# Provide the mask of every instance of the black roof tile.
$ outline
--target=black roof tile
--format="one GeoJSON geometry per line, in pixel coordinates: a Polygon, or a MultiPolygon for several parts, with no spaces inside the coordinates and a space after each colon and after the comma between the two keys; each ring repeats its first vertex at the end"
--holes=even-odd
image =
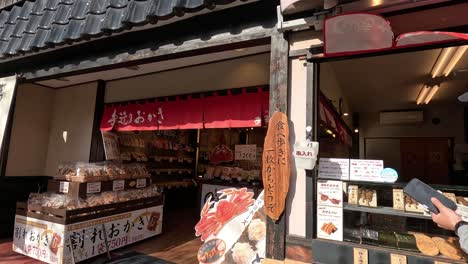
{"type": "Polygon", "coordinates": [[[185,13],[196,12],[205,8],[211,8],[217,5],[232,3],[237,0],[28,0],[13,7],[9,10],[1,10],[0,15],[0,59],[6,56],[13,56],[59,45],[63,45],[101,35],[124,31],[135,25],[143,25],[156,22],[157,20],[170,18],[174,16],[181,16],[185,13]]]}

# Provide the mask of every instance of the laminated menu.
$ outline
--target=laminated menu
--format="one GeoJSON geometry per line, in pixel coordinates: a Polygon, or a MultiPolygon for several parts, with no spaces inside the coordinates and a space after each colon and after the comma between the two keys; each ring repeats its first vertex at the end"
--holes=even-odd
{"type": "Polygon", "coordinates": [[[338,207],[318,206],[317,209],[317,228],[318,232],[317,237],[327,239],[338,241],[343,241],[343,209],[338,207]]]}
{"type": "Polygon", "coordinates": [[[317,203],[318,205],[342,207],[343,203],[343,185],[341,181],[323,180],[317,180],[317,203]]]}
{"type": "Polygon", "coordinates": [[[324,158],[319,158],[318,177],[321,178],[333,179],[342,180],[348,180],[349,178],[349,172],[350,160],[348,159],[325,158],[324,158]]]}
{"type": "Polygon", "coordinates": [[[384,164],[382,160],[363,160],[351,159],[350,162],[350,180],[355,181],[383,182],[385,180],[380,176],[384,168],[384,164]]]}

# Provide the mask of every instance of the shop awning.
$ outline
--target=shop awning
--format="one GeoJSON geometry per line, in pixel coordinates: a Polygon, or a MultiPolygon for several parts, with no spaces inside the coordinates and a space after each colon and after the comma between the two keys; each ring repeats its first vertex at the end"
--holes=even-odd
{"type": "Polygon", "coordinates": [[[371,14],[346,14],[333,17],[326,20],[324,24],[324,52],[327,57],[352,55],[357,54],[396,49],[401,48],[427,45],[460,40],[461,41],[468,41],[468,34],[449,32],[431,32],[427,31],[406,33],[401,35],[395,39],[391,26],[387,20],[380,16],[371,14]]]}
{"type": "Polygon", "coordinates": [[[263,87],[253,88],[236,89],[237,92],[227,91],[221,94],[215,93],[209,96],[199,95],[180,96],[173,98],[159,98],[148,101],[140,102],[130,102],[106,105],[101,124],[101,131],[108,131],[112,130],[123,131],[165,130],[186,129],[217,128],[234,128],[259,127],[266,123],[264,121],[269,113],[269,92],[263,87]]]}
{"type": "Polygon", "coordinates": [[[193,13],[209,8],[213,8],[217,5],[227,5],[237,0],[187,0],[183,1],[175,0],[73,0],[29,0],[14,6],[9,10],[1,10],[0,15],[0,58],[7,56],[14,56],[43,49],[51,48],[62,45],[98,37],[116,32],[121,32],[130,29],[134,26],[141,26],[155,23],[160,20],[166,20],[175,16],[181,16],[185,13],[193,13]]]}

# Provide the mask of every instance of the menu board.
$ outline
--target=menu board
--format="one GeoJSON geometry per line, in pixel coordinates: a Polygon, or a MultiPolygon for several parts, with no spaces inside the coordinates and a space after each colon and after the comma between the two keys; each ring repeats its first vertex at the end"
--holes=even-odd
{"type": "Polygon", "coordinates": [[[355,181],[383,182],[381,175],[384,168],[384,164],[382,160],[364,160],[350,159],[350,180],[355,181]]]}
{"type": "Polygon", "coordinates": [[[342,207],[343,205],[343,185],[341,181],[325,180],[317,180],[317,205],[331,206],[342,207]]]}
{"type": "Polygon", "coordinates": [[[333,240],[338,241],[343,241],[343,209],[339,207],[319,206],[317,208],[317,228],[318,232],[317,237],[320,238],[333,240]]]}
{"type": "Polygon", "coordinates": [[[350,160],[348,159],[325,158],[320,158],[319,161],[319,167],[318,171],[319,171],[318,177],[321,178],[333,179],[344,180],[349,180],[349,174],[350,160]]]}
{"type": "Polygon", "coordinates": [[[257,150],[257,146],[255,145],[235,145],[235,160],[251,160],[255,161],[256,160],[257,150]]]}

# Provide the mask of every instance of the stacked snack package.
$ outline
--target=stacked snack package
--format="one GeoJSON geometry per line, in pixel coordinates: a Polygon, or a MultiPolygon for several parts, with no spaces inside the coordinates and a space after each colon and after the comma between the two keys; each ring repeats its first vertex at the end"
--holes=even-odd
{"type": "Polygon", "coordinates": [[[101,163],[85,163],[79,162],[77,163],[73,163],[63,164],[59,166],[58,172],[55,178],[57,180],[63,180],[75,182],[92,182],[127,179],[133,179],[151,176],[146,168],[143,164],[123,164],[107,162],[101,163]]]}
{"type": "Polygon", "coordinates": [[[57,209],[64,209],[71,210],[92,207],[109,204],[153,197],[159,196],[161,193],[158,186],[153,185],[147,188],[139,189],[127,190],[115,192],[112,191],[89,195],[86,199],[77,198],[71,198],[64,194],[46,193],[40,194],[34,193],[30,195],[28,202],[29,205],[37,205],[57,209]]]}

